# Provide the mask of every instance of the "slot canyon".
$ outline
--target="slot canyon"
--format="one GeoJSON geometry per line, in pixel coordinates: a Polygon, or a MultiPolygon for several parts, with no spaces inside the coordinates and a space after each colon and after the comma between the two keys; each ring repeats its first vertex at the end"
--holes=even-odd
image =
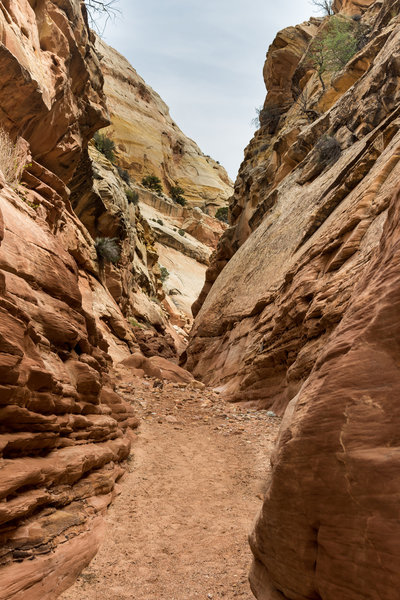
{"type": "Polygon", "coordinates": [[[223,167],[181,131],[164,101],[125,58],[91,28],[91,7],[108,3],[78,0],[0,0],[0,499],[0,600],[252,600],[400,600],[400,277],[400,0],[326,0],[325,13],[277,32],[267,51],[263,74],[267,94],[234,182],[223,167]]]}

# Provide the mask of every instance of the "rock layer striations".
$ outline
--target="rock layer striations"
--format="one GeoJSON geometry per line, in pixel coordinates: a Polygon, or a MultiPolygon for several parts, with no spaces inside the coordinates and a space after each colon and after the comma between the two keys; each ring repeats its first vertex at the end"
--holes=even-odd
{"type": "Polygon", "coordinates": [[[129,171],[130,175],[140,181],[144,176],[154,174],[160,178],[167,192],[174,186],[180,186],[185,192],[185,197],[190,204],[207,208],[212,215],[221,206],[225,206],[232,193],[232,184],[224,168],[209,156],[205,156],[194,141],[185,136],[170,116],[168,107],[160,97],[137,73],[127,60],[115,50],[97,38],[96,48],[101,58],[101,66],[105,81],[105,90],[112,123],[108,133],[117,145],[117,154],[122,166],[129,171]]]}
{"type": "Polygon", "coordinates": [[[127,430],[138,425],[130,406],[113,391],[112,362],[106,337],[124,338],[127,355],[135,340],[129,336],[120,309],[102,282],[91,237],[72,211],[67,186],[81,158],[83,148],[94,131],[108,123],[102,86],[102,77],[80,2],[76,0],[47,0],[40,2],[15,2],[0,2],[0,65],[2,84],[0,89],[1,123],[12,137],[22,136],[19,170],[23,170],[21,185],[13,176],[6,182],[1,175],[0,185],[0,599],[11,600],[54,598],[72,583],[77,574],[96,552],[102,533],[102,514],[115,493],[115,483],[124,472],[120,464],[129,454],[130,443],[127,430]]]}
{"type": "Polygon", "coordinates": [[[400,225],[400,189],[392,199],[380,241],[369,264],[355,286],[342,320],[320,354],[309,377],[286,411],[272,463],[273,468],[263,507],[250,540],[255,557],[250,578],[252,589],[259,600],[281,599],[362,600],[369,598],[397,600],[399,587],[400,525],[398,501],[399,485],[397,476],[400,458],[398,434],[399,412],[397,397],[400,384],[399,354],[400,332],[398,325],[400,261],[399,229],[400,225]]]}
{"type": "Polygon", "coordinates": [[[268,55],[266,71],[271,87],[261,117],[261,126],[249,145],[235,185],[235,193],[230,206],[231,226],[223,235],[211,261],[202,293],[193,308],[197,315],[188,348],[186,366],[207,383],[220,385],[233,400],[253,400],[282,412],[307,378],[320,352],[346,310],[352,290],[378,244],[388,205],[399,176],[398,145],[400,140],[398,107],[399,89],[398,51],[400,30],[393,3],[385,2],[377,13],[375,4],[362,17],[369,34],[367,42],[342,70],[329,76],[324,94],[315,73],[307,64],[307,45],[325,24],[325,20],[315,20],[279,34],[268,55]],[[321,152],[326,140],[338,150],[337,154],[325,156],[321,152]],[[296,34],[303,53],[292,51],[296,34]],[[280,91],[273,82],[280,80],[276,72],[282,73],[280,91]],[[292,65],[291,69],[281,70],[282,63],[292,65]],[[284,102],[289,90],[293,100],[284,102]],[[280,57],[275,70],[273,56],[280,57]],[[289,73],[290,82],[284,80],[284,73],[289,73]],[[285,49],[290,55],[283,59],[285,49]]]}
{"type": "Polygon", "coordinates": [[[220,386],[233,400],[248,400],[285,414],[263,506],[250,540],[255,559],[249,581],[258,600],[363,600],[370,598],[396,600],[399,587],[399,512],[396,501],[399,491],[394,473],[399,469],[397,390],[399,383],[398,354],[398,330],[400,131],[400,2],[392,0],[380,2],[335,2],[334,7],[344,12],[334,17],[317,19],[280,33],[269,51],[265,71],[268,92],[258,131],[246,150],[230,208],[231,227],[225,232],[211,261],[203,293],[195,307],[197,314],[185,363],[205,382],[220,386]],[[353,56],[340,68],[322,74],[322,83],[309,59],[313,40],[320,40],[336,21],[352,28],[360,43],[353,56]]]}

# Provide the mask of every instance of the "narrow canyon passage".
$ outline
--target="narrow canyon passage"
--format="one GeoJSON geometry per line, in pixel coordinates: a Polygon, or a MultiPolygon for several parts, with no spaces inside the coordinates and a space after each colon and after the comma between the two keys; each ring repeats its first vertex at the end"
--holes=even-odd
{"type": "Polygon", "coordinates": [[[120,493],[107,515],[107,533],[100,552],[72,588],[63,594],[62,600],[186,600],[232,598],[253,599],[247,579],[251,559],[247,536],[261,503],[266,474],[269,468],[269,458],[278,428],[280,419],[269,416],[265,411],[256,412],[226,403],[212,391],[177,387],[168,383],[162,391],[152,387],[153,381],[138,381],[121,389],[141,416],[142,422],[134,441],[128,472],[120,483],[120,493]]]}

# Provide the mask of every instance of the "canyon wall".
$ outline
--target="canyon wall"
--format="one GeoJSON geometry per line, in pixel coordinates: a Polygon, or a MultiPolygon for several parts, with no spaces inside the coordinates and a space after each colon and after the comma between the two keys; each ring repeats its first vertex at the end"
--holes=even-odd
{"type": "Polygon", "coordinates": [[[395,500],[400,491],[394,473],[398,468],[398,413],[396,391],[399,384],[397,313],[398,309],[400,138],[400,1],[347,1],[334,3],[338,16],[315,19],[279,33],[268,52],[264,73],[268,91],[258,130],[246,150],[230,207],[230,225],[211,260],[203,292],[193,308],[197,314],[185,360],[191,371],[235,401],[247,401],[284,415],[263,507],[249,541],[255,558],[249,581],[258,600],[395,600],[399,587],[399,511],[395,500]],[[345,23],[359,42],[355,53],[341,68],[319,73],[312,52],[335,23],[345,23]]]}
{"type": "MultiPolygon", "coordinates": [[[[17,156],[12,144],[9,179],[0,178],[0,486],[0,599],[11,600],[54,598],[68,586],[94,555],[100,543],[103,525],[102,515],[115,493],[115,483],[124,471],[120,464],[130,453],[129,429],[138,425],[131,408],[114,390],[110,343],[124,348],[124,357],[138,346],[119,308],[103,282],[92,238],[72,211],[67,186],[94,131],[108,123],[101,72],[79,0],[49,0],[39,1],[0,2],[0,69],[2,76],[0,122],[14,139],[19,136],[17,156]]],[[[3,135],[1,151],[2,171],[7,144],[3,135]]]]}
{"type": "Polygon", "coordinates": [[[373,3],[361,21],[350,21],[368,31],[368,40],[341,71],[327,75],[323,92],[315,71],[309,67],[306,51],[309,43],[327,21],[316,19],[278,34],[268,53],[264,74],[269,92],[261,116],[261,126],[248,146],[235,186],[235,192],[230,207],[231,226],[223,235],[211,261],[202,293],[193,308],[197,314],[187,352],[185,365],[205,382],[221,388],[232,400],[249,400],[282,413],[308,376],[319,354],[344,314],[353,288],[368,263],[379,241],[390,198],[396,187],[399,175],[398,146],[400,140],[398,104],[399,92],[398,47],[400,31],[394,3],[373,3]],[[328,157],[324,156],[324,142],[328,145],[328,157]]]}
{"type": "Polygon", "coordinates": [[[400,276],[400,190],[392,198],[380,242],[353,291],[343,318],[320,354],[309,377],[286,411],[272,463],[273,468],[262,510],[250,539],[250,543],[255,557],[250,577],[253,592],[258,600],[363,600],[367,599],[397,600],[400,583],[399,561],[400,551],[400,526],[398,498],[400,486],[397,476],[400,458],[398,429],[400,414],[397,394],[400,388],[399,350],[400,338],[398,319],[400,300],[399,280],[400,276]]]}
{"type": "Polygon", "coordinates": [[[115,145],[112,162],[96,151],[95,145],[91,144],[88,153],[84,151],[72,184],[72,207],[93,237],[118,237],[123,255],[117,269],[110,266],[106,269],[106,285],[133,328],[141,349],[149,350],[148,337],[153,338],[150,347],[164,346],[163,354],[168,357],[176,356],[163,341],[167,336],[179,352],[183,351],[192,320],[191,306],[200,293],[210,255],[227,225],[213,216],[218,208],[227,205],[227,199],[232,193],[233,187],[223,167],[202,153],[196,144],[185,136],[171,119],[168,108],[156,92],[149,87],[124,57],[95,36],[95,47],[105,81],[104,88],[112,122],[101,134],[107,136],[115,145]],[[150,174],[161,177],[163,192],[147,188],[141,184],[143,176],[150,174]],[[186,203],[184,207],[170,197],[169,190],[176,185],[182,186],[186,203]]]}
{"type": "Polygon", "coordinates": [[[97,37],[96,46],[105,80],[105,90],[112,124],[106,132],[116,143],[118,160],[123,168],[127,169],[132,178],[136,178],[140,183],[144,176],[154,174],[160,178],[167,193],[173,185],[183,187],[188,204],[201,207],[214,214],[218,207],[225,206],[232,193],[232,184],[224,168],[212,158],[203,154],[195,142],[184,135],[170,115],[168,107],[160,97],[138,74],[125,58],[97,37]]]}
{"type": "Polygon", "coordinates": [[[101,43],[89,29],[85,5],[79,0],[0,0],[0,147],[0,600],[53,599],[66,589],[95,554],[103,537],[103,515],[119,488],[115,485],[124,472],[124,462],[130,452],[131,431],[139,425],[126,395],[117,392],[119,379],[147,375],[189,381],[193,377],[166,359],[176,362],[190,324],[189,307],[195,292],[183,297],[182,287],[187,281],[196,289],[208,264],[210,254],[226,226],[192,205],[198,204],[212,213],[226,201],[232,187],[223,168],[206,156],[172,124],[166,105],[112,49],[103,48],[118,64],[109,104],[119,106],[121,113],[112,112],[116,123],[132,122],[132,135],[149,148],[154,136],[164,140],[162,129],[173,128],[168,144],[152,149],[150,170],[161,174],[165,185],[184,184],[190,204],[185,208],[127,178],[123,165],[137,173],[136,157],[116,137],[118,161],[110,162],[92,143],[93,134],[110,123],[99,51],[101,43]],[[134,92],[125,103],[120,99],[129,89],[146,90],[145,105],[152,104],[145,116],[134,92]],[[170,282],[163,285],[160,252],[167,252],[171,265],[170,282]],[[112,249],[113,259],[104,250],[104,244],[112,249]],[[171,144],[179,146],[179,153],[174,153],[171,144]]]}

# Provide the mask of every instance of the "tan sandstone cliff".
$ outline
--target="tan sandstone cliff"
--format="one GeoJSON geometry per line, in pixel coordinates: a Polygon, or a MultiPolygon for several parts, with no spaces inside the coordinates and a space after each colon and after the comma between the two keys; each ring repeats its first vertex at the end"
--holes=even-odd
{"type": "Polygon", "coordinates": [[[399,512],[394,498],[400,493],[393,474],[398,468],[396,387],[398,383],[397,346],[397,270],[398,190],[400,179],[400,3],[396,0],[371,2],[335,2],[336,10],[343,7],[343,19],[362,13],[362,18],[347,21],[364,38],[359,50],[341,70],[324,74],[324,90],[306,52],[309,44],[329,27],[328,19],[319,18],[279,33],[268,54],[264,72],[268,93],[260,120],[262,125],[247,148],[230,207],[231,225],[222,238],[207,273],[203,292],[194,308],[197,314],[184,363],[205,382],[216,385],[234,401],[248,400],[285,415],[263,509],[250,542],[255,556],[250,585],[259,600],[356,600],[374,599],[395,600],[399,587],[399,512]],[[326,139],[336,155],[323,156],[326,139]]]}
{"type": "Polygon", "coordinates": [[[258,400],[281,411],[307,377],[319,352],[344,312],[352,288],[379,241],[389,199],[396,185],[398,101],[397,44],[399,32],[397,16],[391,16],[396,3],[382,4],[374,3],[363,18],[372,28],[369,41],[331,81],[322,95],[316,76],[302,58],[310,41],[325,21],[319,19],[281,32],[269,51],[264,72],[268,89],[262,125],[249,145],[235,185],[235,192],[230,206],[231,226],[223,236],[206,275],[206,283],[194,310],[198,312],[187,353],[187,363],[194,372],[239,400],[258,400]],[[318,143],[325,135],[334,138],[340,146],[340,155],[334,163],[320,159],[318,143]],[[308,98],[313,117],[311,121],[290,94],[299,95],[299,87],[308,98]],[[281,107],[278,115],[274,112],[277,105],[281,107]]]}
{"type": "Polygon", "coordinates": [[[225,205],[232,193],[232,184],[224,168],[210,157],[203,154],[195,142],[185,136],[170,116],[168,107],[160,97],[138,74],[125,58],[97,37],[96,49],[100,57],[102,71],[105,79],[105,90],[112,123],[107,132],[115,142],[120,163],[139,183],[145,175],[154,174],[162,180],[166,193],[173,186],[181,186],[185,191],[185,197],[191,205],[203,207],[213,215],[217,208],[225,205]]]}

